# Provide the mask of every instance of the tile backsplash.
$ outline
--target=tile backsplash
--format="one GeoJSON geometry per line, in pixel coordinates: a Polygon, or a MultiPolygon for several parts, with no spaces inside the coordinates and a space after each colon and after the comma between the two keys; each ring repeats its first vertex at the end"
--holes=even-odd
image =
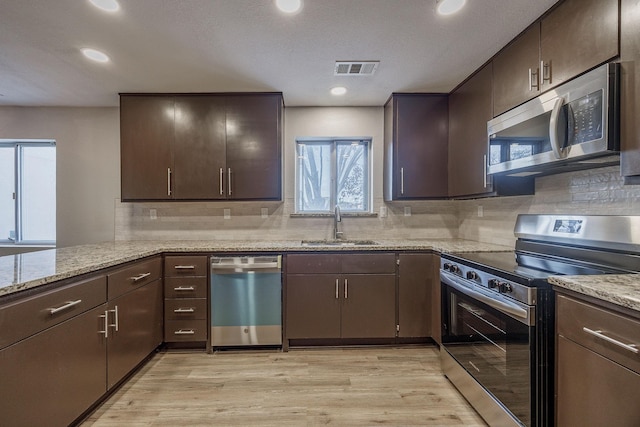
{"type": "MultiPolygon", "coordinates": [[[[427,239],[460,238],[489,243],[512,245],[514,241],[513,228],[518,213],[550,213],[627,215],[640,214],[640,186],[623,186],[618,167],[606,168],[548,176],[536,179],[536,194],[532,196],[489,198],[459,201],[419,201],[384,203],[382,199],[374,199],[374,210],[378,215],[367,217],[344,217],[341,225],[345,239],[427,239]],[[386,215],[379,215],[381,207],[386,207],[386,215]]],[[[291,216],[294,211],[294,199],[286,199],[282,202],[170,202],[122,203],[117,199],[115,209],[115,240],[246,240],[250,239],[277,240],[326,239],[333,235],[333,217],[305,217],[291,216]],[[225,219],[225,210],[229,210],[230,217],[225,219]]]]}

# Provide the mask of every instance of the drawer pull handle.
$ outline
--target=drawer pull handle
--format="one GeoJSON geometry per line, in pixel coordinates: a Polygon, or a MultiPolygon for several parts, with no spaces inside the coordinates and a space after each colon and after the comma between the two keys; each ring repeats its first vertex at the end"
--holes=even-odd
{"type": "Polygon", "coordinates": [[[195,333],[196,332],[192,329],[186,330],[181,329],[179,330],[174,332],[175,335],[194,335],[195,333]]]}
{"type": "Polygon", "coordinates": [[[145,273],[143,273],[137,276],[134,276],[130,278],[134,283],[139,281],[150,276],[152,274],[149,272],[145,273]]]}
{"type": "Polygon", "coordinates": [[[177,265],[173,267],[175,268],[173,269],[180,270],[191,270],[195,269],[195,265],[177,265]]]}
{"type": "Polygon", "coordinates": [[[631,352],[635,354],[639,354],[639,350],[636,344],[626,344],[615,339],[605,335],[602,330],[592,330],[586,327],[582,327],[583,331],[598,338],[602,339],[610,343],[620,347],[631,352]]]}
{"type": "Polygon", "coordinates": [[[181,286],[174,288],[174,291],[182,292],[187,291],[195,291],[195,288],[192,286],[185,287],[181,286]]]}
{"type": "Polygon", "coordinates": [[[195,308],[191,308],[193,307],[189,308],[180,308],[174,309],[174,313],[193,313],[195,312],[195,308]]]}
{"type": "Polygon", "coordinates": [[[49,309],[50,315],[53,315],[61,311],[68,309],[77,305],[81,303],[83,301],[81,300],[75,300],[77,301],[72,301],[65,304],[59,307],[55,308],[51,308],[49,309]]]}

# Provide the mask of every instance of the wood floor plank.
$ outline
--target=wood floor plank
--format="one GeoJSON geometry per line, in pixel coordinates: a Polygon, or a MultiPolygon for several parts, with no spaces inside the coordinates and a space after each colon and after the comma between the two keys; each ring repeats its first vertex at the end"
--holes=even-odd
{"type": "Polygon", "coordinates": [[[273,351],[250,351],[218,352],[212,355],[201,352],[164,352],[157,355],[83,423],[83,427],[108,427],[124,425],[138,427],[177,426],[309,426],[329,424],[351,426],[389,425],[398,426],[487,426],[442,374],[437,350],[432,347],[404,347],[398,348],[374,347],[370,348],[341,348],[295,349],[285,353],[273,351]]]}

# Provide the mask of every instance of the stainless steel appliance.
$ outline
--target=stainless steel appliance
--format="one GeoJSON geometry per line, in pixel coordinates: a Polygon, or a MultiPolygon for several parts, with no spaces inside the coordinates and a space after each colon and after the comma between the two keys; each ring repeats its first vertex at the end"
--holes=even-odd
{"type": "Polygon", "coordinates": [[[282,292],[281,255],[270,255],[266,256],[211,257],[211,347],[264,346],[276,346],[282,344],[282,292]]]}
{"type": "Polygon", "coordinates": [[[539,175],[600,166],[619,164],[619,64],[612,63],[603,65],[489,121],[487,126],[488,134],[488,173],[515,176],[539,175]]]}
{"type": "Polygon", "coordinates": [[[640,216],[519,215],[515,227],[516,243],[515,252],[442,254],[440,274],[442,290],[442,366],[445,374],[490,425],[511,426],[553,426],[554,330],[554,300],[552,290],[546,279],[551,275],[630,273],[640,271],[640,216]]]}

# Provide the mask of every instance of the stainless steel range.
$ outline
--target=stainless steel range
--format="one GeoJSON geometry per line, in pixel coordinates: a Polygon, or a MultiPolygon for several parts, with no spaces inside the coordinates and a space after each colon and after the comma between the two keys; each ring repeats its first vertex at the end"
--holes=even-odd
{"type": "Polygon", "coordinates": [[[516,251],[506,252],[459,254],[442,254],[440,274],[442,290],[442,366],[445,374],[491,426],[553,426],[554,330],[554,303],[553,292],[546,279],[551,275],[627,273],[640,271],[640,216],[519,215],[515,227],[516,251]]]}

